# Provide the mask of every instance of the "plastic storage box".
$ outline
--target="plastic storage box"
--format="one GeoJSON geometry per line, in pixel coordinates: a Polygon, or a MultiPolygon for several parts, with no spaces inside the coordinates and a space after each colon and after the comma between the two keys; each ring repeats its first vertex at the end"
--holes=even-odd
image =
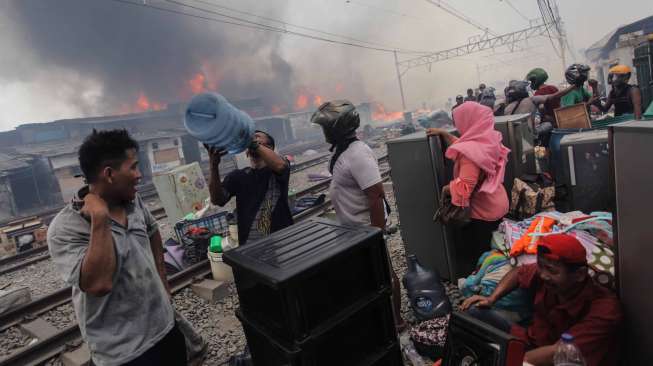
{"type": "Polygon", "coordinates": [[[307,338],[315,329],[334,320],[341,314],[350,312],[351,308],[365,299],[388,290],[390,285],[387,251],[381,231],[377,228],[343,226],[325,219],[312,219],[279,231],[264,239],[226,252],[223,257],[225,262],[233,268],[242,314],[281,342],[297,342],[307,338]]]}
{"type": "Polygon", "coordinates": [[[296,366],[355,366],[372,365],[376,366],[387,365],[399,366],[403,364],[401,354],[397,340],[389,293],[384,293],[354,309],[347,314],[343,314],[336,320],[317,329],[315,333],[301,342],[289,344],[278,341],[266,331],[262,325],[250,320],[238,310],[237,315],[243,325],[254,365],[277,366],[285,365],[296,366]]]}

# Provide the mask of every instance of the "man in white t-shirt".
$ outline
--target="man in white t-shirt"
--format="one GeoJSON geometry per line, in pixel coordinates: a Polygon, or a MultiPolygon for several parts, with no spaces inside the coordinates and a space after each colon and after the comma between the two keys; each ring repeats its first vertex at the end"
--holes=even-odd
{"type": "MultiPolygon", "coordinates": [[[[337,100],[322,104],[313,115],[311,121],[321,126],[327,143],[331,144],[333,153],[329,166],[332,177],[329,194],[339,222],[349,225],[370,225],[385,230],[385,222],[384,191],[376,157],[370,147],[356,138],[356,131],[360,125],[360,118],[353,104],[346,100],[337,100]]],[[[400,313],[401,301],[399,280],[390,263],[395,321],[399,331],[406,327],[400,313]]]]}

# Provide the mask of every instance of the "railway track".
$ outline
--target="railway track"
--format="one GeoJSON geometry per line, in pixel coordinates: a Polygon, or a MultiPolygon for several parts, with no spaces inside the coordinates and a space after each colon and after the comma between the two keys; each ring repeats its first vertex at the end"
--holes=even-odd
{"type": "MultiPolygon", "coordinates": [[[[0,366],[19,366],[40,365],[54,358],[63,353],[79,347],[82,343],[81,333],[77,324],[74,323],[60,330],[48,338],[38,340],[34,343],[22,348],[0,360],[0,366]]],[[[35,300],[0,316],[0,333],[8,329],[19,325],[24,322],[35,319],[58,307],[71,302],[72,287],[66,287],[35,300]]],[[[174,275],[170,276],[169,280],[173,293],[177,293],[198,279],[209,277],[211,272],[208,260],[204,260],[174,275]]],[[[295,222],[300,222],[321,215],[331,207],[331,202],[328,198],[324,203],[301,212],[294,216],[295,222]]],[[[325,190],[330,185],[330,178],[297,193],[299,197],[325,190]]],[[[390,169],[381,172],[384,181],[390,178],[390,169]]],[[[379,158],[379,164],[387,160],[387,155],[379,158]]],[[[165,216],[163,209],[159,207],[160,212],[152,213],[165,216]]]]}
{"type": "MultiPolygon", "coordinates": [[[[10,257],[0,259],[0,275],[13,272],[50,258],[49,253],[47,253],[47,246],[43,246],[19,253],[10,257]]],[[[295,165],[290,172],[296,173],[327,162],[330,158],[330,154],[322,154],[322,155],[295,165]]],[[[330,185],[330,179],[325,180],[303,190],[297,192],[295,197],[299,198],[325,190],[330,185]]],[[[150,183],[142,186],[139,190],[139,194],[144,201],[151,201],[159,197],[153,184],[150,183]]],[[[164,218],[165,214],[163,206],[150,210],[157,220],[164,218]]],[[[387,160],[387,154],[378,159],[379,165],[387,160]]],[[[58,211],[54,213],[47,213],[52,216],[46,221],[49,223],[58,211]]],[[[42,218],[44,222],[47,220],[42,218]]]]}
{"type": "MultiPolygon", "coordinates": [[[[21,217],[0,221],[0,226],[4,226],[14,222],[19,222],[31,219],[35,216],[40,217],[47,226],[56,215],[65,205],[60,205],[55,207],[50,208],[21,217]]],[[[323,142],[317,142],[313,141],[313,142],[304,143],[296,146],[291,146],[284,149],[279,149],[279,153],[285,155],[298,155],[308,150],[312,150],[319,151],[325,149],[328,145],[323,142]]],[[[227,171],[229,168],[227,165],[227,171]]]]}

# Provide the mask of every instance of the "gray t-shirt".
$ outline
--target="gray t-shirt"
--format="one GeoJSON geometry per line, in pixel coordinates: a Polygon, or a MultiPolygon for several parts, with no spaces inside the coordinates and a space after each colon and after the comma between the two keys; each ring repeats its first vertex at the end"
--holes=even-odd
{"type": "Polygon", "coordinates": [[[101,366],[110,366],[123,364],[141,355],[164,337],[174,327],[174,310],[159,276],[150,246],[150,237],[159,229],[156,221],[138,196],[128,208],[128,229],[113,221],[111,226],[116,258],[116,268],[111,292],[101,297],[91,295],[84,292],[79,288],[81,265],[90,241],[90,223],[79,212],[81,201],[77,196],[55,217],[48,230],[47,240],[52,259],[59,273],[72,288],[73,303],[82,336],[89,346],[94,364],[101,366]]]}
{"type": "Polygon", "coordinates": [[[341,154],[334,166],[330,188],[330,198],[335,210],[339,222],[352,225],[370,225],[369,203],[364,190],[382,181],[380,174],[377,160],[371,148],[362,141],[355,141],[341,154]]]}

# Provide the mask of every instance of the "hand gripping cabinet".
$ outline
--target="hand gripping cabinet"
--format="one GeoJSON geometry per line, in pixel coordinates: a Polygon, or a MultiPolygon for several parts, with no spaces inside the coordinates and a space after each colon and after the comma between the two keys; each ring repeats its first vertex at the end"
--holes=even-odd
{"type": "Polygon", "coordinates": [[[382,233],[378,228],[345,226],[323,219],[310,219],[274,233],[268,237],[223,253],[225,262],[232,266],[241,308],[236,313],[243,326],[254,364],[269,366],[331,366],[335,365],[368,366],[401,366],[401,356],[393,317],[390,293],[389,259],[382,233]]]}
{"type": "Polygon", "coordinates": [[[653,227],[650,214],[653,207],[653,134],[653,121],[631,121],[614,125],[609,128],[611,175],[608,179],[611,183],[614,191],[614,234],[616,249],[616,277],[619,296],[625,313],[624,321],[625,339],[622,343],[622,365],[640,365],[649,364],[653,358],[653,317],[651,312],[653,308],[653,296],[651,292],[651,280],[653,273],[650,259],[653,255],[653,227]]]}

